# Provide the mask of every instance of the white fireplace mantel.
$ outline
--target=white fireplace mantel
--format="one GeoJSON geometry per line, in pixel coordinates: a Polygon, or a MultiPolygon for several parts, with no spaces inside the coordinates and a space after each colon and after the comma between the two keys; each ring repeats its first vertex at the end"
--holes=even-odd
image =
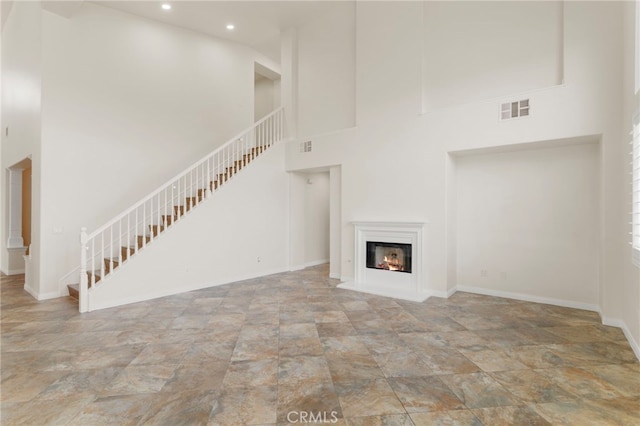
{"type": "Polygon", "coordinates": [[[423,244],[425,222],[352,222],[355,228],[355,253],[354,258],[355,276],[354,282],[344,282],[337,287],[347,289],[406,300],[422,302],[429,297],[424,276],[424,258],[423,244]],[[412,272],[408,273],[370,268],[366,267],[366,244],[374,241],[390,243],[411,244],[412,272]]]}

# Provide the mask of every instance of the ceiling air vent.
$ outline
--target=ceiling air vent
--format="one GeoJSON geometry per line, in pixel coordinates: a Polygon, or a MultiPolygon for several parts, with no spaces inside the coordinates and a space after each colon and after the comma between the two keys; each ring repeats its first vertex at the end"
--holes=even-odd
{"type": "Polygon", "coordinates": [[[311,152],[312,150],[312,141],[306,141],[300,143],[300,152],[303,153],[311,152]]]}
{"type": "Polygon", "coordinates": [[[526,99],[518,101],[510,102],[501,104],[501,115],[500,113],[501,120],[505,120],[515,118],[529,116],[530,112],[530,104],[529,99],[526,99]]]}

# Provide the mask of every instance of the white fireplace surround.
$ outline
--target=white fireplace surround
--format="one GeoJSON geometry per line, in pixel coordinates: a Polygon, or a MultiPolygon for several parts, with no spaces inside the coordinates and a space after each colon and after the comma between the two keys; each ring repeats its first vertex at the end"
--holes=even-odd
{"type": "Polygon", "coordinates": [[[344,282],[337,287],[346,289],[412,301],[421,302],[427,299],[429,295],[426,289],[426,282],[424,278],[424,259],[423,254],[424,222],[352,222],[355,228],[355,253],[354,258],[355,278],[353,282],[344,282]],[[407,244],[411,244],[412,271],[410,273],[370,268],[366,268],[367,242],[377,242],[407,244]]]}

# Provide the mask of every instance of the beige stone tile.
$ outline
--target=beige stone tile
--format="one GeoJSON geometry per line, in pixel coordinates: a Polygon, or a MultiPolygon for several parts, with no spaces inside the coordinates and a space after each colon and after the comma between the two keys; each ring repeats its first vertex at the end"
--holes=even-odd
{"type": "Polygon", "coordinates": [[[355,336],[336,336],[332,337],[326,337],[321,339],[322,344],[326,355],[331,356],[362,355],[369,355],[369,351],[367,347],[359,337],[355,336]]]}
{"type": "Polygon", "coordinates": [[[242,387],[265,386],[273,386],[277,385],[278,363],[278,359],[266,359],[255,361],[235,361],[231,362],[223,381],[224,387],[242,387]]]}
{"type": "Polygon", "coordinates": [[[417,351],[416,352],[431,370],[435,374],[466,374],[480,371],[480,368],[466,357],[456,350],[444,348],[434,348],[429,350],[417,351]]]}
{"type": "Polygon", "coordinates": [[[333,385],[330,381],[328,382],[288,384],[280,384],[278,387],[278,406],[277,411],[278,423],[293,423],[301,421],[301,412],[304,418],[309,419],[312,415],[314,419],[328,420],[333,424],[333,419],[340,419],[343,417],[337,394],[333,385]]]}
{"type": "Polygon", "coordinates": [[[541,375],[547,378],[561,388],[572,394],[577,395],[583,398],[595,399],[600,398],[614,398],[622,396],[622,393],[609,383],[601,379],[589,370],[581,368],[557,368],[553,369],[535,370],[541,375]]]}
{"type": "Polygon", "coordinates": [[[76,415],[68,424],[73,426],[100,425],[137,425],[148,410],[150,404],[154,397],[154,394],[139,394],[137,395],[123,395],[102,397],[92,400],[84,406],[81,412],[76,415]]]}
{"type": "Polygon", "coordinates": [[[334,288],[339,281],[329,279],[327,265],[290,272],[80,315],[76,303],[66,299],[38,302],[24,293],[22,280],[0,276],[0,322],[2,350],[2,424],[31,424],[39,413],[47,424],[217,424],[289,424],[282,415],[295,407],[339,412],[338,425],[417,424],[543,424],[539,419],[556,424],[638,424],[640,366],[619,329],[602,326],[597,313],[460,292],[448,299],[430,298],[423,303],[407,302],[334,288]],[[447,398],[437,398],[438,393],[454,396],[475,410],[417,411],[434,409],[447,398]]]}
{"type": "Polygon", "coordinates": [[[495,379],[508,391],[522,400],[531,403],[541,403],[553,401],[567,401],[576,400],[576,396],[568,392],[546,377],[537,371],[529,370],[517,370],[515,371],[503,371],[491,373],[491,377],[495,379]]]}
{"type": "Polygon", "coordinates": [[[291,324],[280,324],[280,338],[299,338],[318,337],[318,334],[315,323],[295,323],[291,324]]]}
{"type": "Polygon", "coordinates": [[[324,354],[323,348],[319,338],[292,338],[288,339],[280,339],[279,344],[279,356],[281,357],[310,356],[323,356],[324,354]]]}
{"type": "Polygon", "coordinates": [[[180,363],[189,349],[189,347],[182,344],[149,344],[140,352],[136,358],[131,361],[131,365],[167,364],[172,365],[176,365],[180,363]]]}
{"type": "Polygon", "coordinates": [[[482,350],[478,351],[466,349],[459,349],[460,352],[485,372],[489,372],[515,370],[522,370],[527,368],[527,366],[521,363],[514,357],[503,351],[498,349],[494,350],[482,350]]]}
{"type": "Polygon", "coordinates": [[[306,385],[323,382],[331,382],[331,376],[327,362],[325,358],[321,356],[297,356],[295,357],[283,357],[279,359],[278,380],[278,384],[285,385],[306,385]]]}
{"type": "Polygon", "coordinates": [[[274,359],[278,357],[278,342],[277,338],[268,338],[270,339],[250,340],[241,340],[239,339],[232,354],[231,359],[232,361],[253,360],[259,360],[271,358],[274,359]]]}
{"type": "Polygon", "coordinates": [[[345,314],[343,311],[321,311],[319,312],[314,312],[314,318],[316,323],[342,323],[349,322],[349,318],[345,314]]]}
{"type": "Polygon", "coordinates": [[[208,422],[209,425],[227,425],[231,426],[242,425],[254,425],[276,423],[276,418],[277,396],[278,392],[276,386],[259,386],[244,389],[232,388],[225,388],[217,399],[213,405],[208,422]]]}
{"type": "MultiPolygon", "coordinates": [[[[0,423],[7,426],[14,425],[43,425],[66,424],[94,399],[94,396],[79,396],[69,395],[61,404],[61,400],[50,400],[34,399],[28,402],[10,403],[2,402],[0,423]]],[[[5,394],[3,389],[3,400],[5,394]]]]}
{"type": "Polygon", "coordinates": [[[66,371],[53,371],[49,372],[32,374],[17,374],[12,376],[7,379],[2,381],[2,402],[24,402],[29,401],[54,383],[62,377],[66,376],[70,372],[66,371]]]}
{"type": "Polygon", "coordinates": [[[352,426],[415,426],[408,414],[393,414],[395,415],[378,416],[356,417],[347,419],[347,425],[352,426]]]}
{"type": "Polygon", "coordinates": [[[430,411],[439,411],[456,410],[465,408],[463,403],[439,377],[435,376],[428,377],[414,377],[392,378],[387,380],[400,400],[408,413],[430,411]]]}
{"type": "Polygon", "coordinates": [[[630,425],[639,424],[640,420],[637,408],[640,401],[636,398],[628,399],[582,400],[566,402],[553,402],[535,405],[535,409],[538,414],[550,423],[556,425],[565,425],[569,426],[576,425],[594,426],[619,424],[630,425]]]}
{"type": "Polygon", "coordinates": [[[551,423],[537,413],[535,409],[529,406],[511,406],[509,407],[497,407],[476,409],[472,410],[473,414],[485,425],[522,425],[541,426],[550,425],[551,423]]]}
{"type": "Polygon", "coordinates": [[[614,388],[618,392],[626,397],[635,397],[640,396],[640,377],[637,376],[640,371],[640,363],[634,363],[632,364],[602,365],[589,367],[588,371],[599,379],[605,382],[614,388]]]}
{"type": "Polygon", "coordinates": [[[354,354],[344,355],[337,354],[326,355],[326,359],[328,364],[332,379],[334,383],[346,381],[381,378],[385,376],[375,360],[370,354],[364,354],[352,353],[354,354]]]}
{"type": "Polygon", "coordinates": [[[482,422],[469,410],[456,410],[454,411],[441,411],[431,412],[411,413],[410,416],[415,426],[482,426],[482,422]]]}
{"type": "Polygon", "coordinates": [[[517,405],[522,405],[523,401],[516,397],[505,389],[494,379],[486,373],[475,373],[471,374],[462,374],[443,376],[439,377],[455,394],[464,404],[468,409],[504,406],[517,405]]]}
{"type": "Polygon", "coordinates": [[[432,371],[422,359],[418,355],[413,352],[407,351],[402,352],[390,352],[373,354],[373,357],[382,371],[385,377],[419,377],[431,375],[432,371]]]}
{"type": "Polygon", "coordinates": [[[374,380],[366,380],[336,383],[335,386],[345,418],[369,416],[377,416],[393,414],[404,414],[406,413],[401,403],[385,379],[376,379],[374,380]]]}
{"type": "Polygon", "coordinates": [[[176,367],[175,365],[131,365],[127,367],[103,389],[100,396],[126,395],[137,394],[151,393],[160,391],[168,380],[172,377],[176,367]]]}
{"type": "MultiPolygon", "coordinates": [[[[65,399],[70,396],[79,397],[96,395],[122,371],[122,367],[109,367],[96,370],[87,370],[65,371],[63,376],[50,385],[38,395],[38,399],[65,399]]],[[[3,387],[3,394],[5,390],[3,387]]]]}
{"type": "Polygon", "coordinates": [[[350,322],[340,322],[338,323],[320,323],[316,324],[317,330],[319,337],[330,337],[345,336],[356,335],[357,331],[353,327],[350,322]]]}

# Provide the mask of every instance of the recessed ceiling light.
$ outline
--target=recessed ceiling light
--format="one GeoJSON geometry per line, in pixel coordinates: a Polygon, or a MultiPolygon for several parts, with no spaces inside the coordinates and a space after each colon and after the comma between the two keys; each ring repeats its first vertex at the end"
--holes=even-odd
{"type": "Polygon", "coordinates": [[[163,3],[165,4],[161,4],[163,5],[161,6],[163,10],[171,10],[172,6],[170,4],[166,3],[163,3]]]}
{"type": "Polygon", "coordinates": [[[234,24],[227,24],[226,27],[226,29],[231,30],[232,30],[236,27],[235,26],[234,24]]]}

